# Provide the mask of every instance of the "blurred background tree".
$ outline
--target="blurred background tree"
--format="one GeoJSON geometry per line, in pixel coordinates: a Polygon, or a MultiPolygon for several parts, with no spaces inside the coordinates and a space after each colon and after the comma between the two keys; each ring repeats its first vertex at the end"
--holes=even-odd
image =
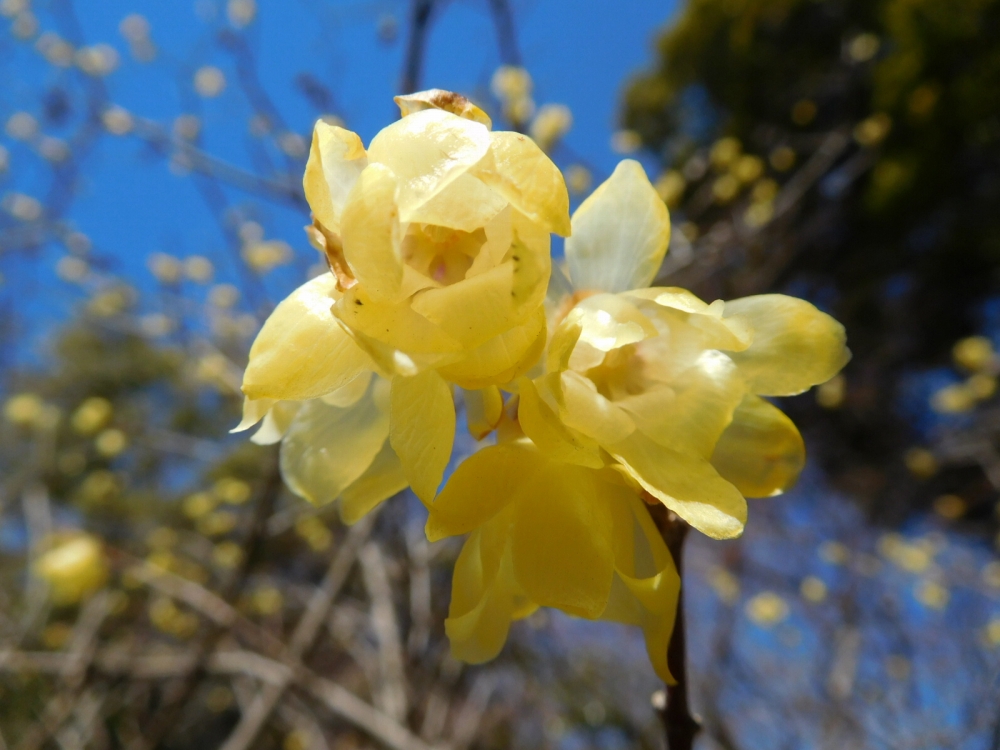
{"type": "Polygon", "coordinates": [[[705,747],[1000,748],[1000,569],[993,541],[999,469],[995,398],[1000,315],[995,286],[1000,128],[1000,4],[987,0],[688,0],[660,32],[670,8],[644,2],[567,6],[552,1],[273,2],[199,0],[191,5],[0,0],[0,124],[1,413],[0,425],[0,749],[61,748],[655,748],[663,742],[656,711],[664,701],[636,633],[541,611],[517,626],[498,661],[472,668],[449,659],[442,626],[456,545],[423,541],[421,507],[404,492],[369,522],[346,529],[332,507],[312,508],[282,489],[272,449],[226,433],[238,420],[240,376],[250,342],[273,304],[322,266],[300,232],[308,217],[300,186],[310,129],[318,116],[344,123],[368,140],[389,119],[399,80],[460,90],[484,106],[501,126],[526,130],[552,154],[578,202],[627,154],[641,159],[673,212],[675,231],[661,278],[715,300],[776,289],[807,297],[847,322],[855,359],[842,378],[789,403],[815,457],[795,492],[753,504],[746,538],[719,544],[692,538],[686,572],[694,706],[706,721],[705,747]],[[623,83],[622,130],[609,130],[623,83]],[[659,36],[652,58],[639,41],[659,36]]]}

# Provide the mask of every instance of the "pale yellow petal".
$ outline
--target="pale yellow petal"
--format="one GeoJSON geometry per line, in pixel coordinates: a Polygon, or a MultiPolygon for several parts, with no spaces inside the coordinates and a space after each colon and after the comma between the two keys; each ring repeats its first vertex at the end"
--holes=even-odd
{"type": "Polygon", "coordinates": [[[574,371],[565,371],[560,374],[553,373],[537,381],[542,398],[554,398],[560,417],[566,425],[592,438],[604,446],[622,441],[635,430],[635,424],[629,414],[599,393],[591,380],[574,371]]]}
{"type": "Polygon", "coordinates": [[[547,155],[528,136],[508,131],[499,131],[491,134],[490,158],[485,159],[473,172],[481,179],[506,199],[519,211],[548,232],[568,236],[570,232],[568,192],[562,174],[547,155]]]}
{"type": "Polygon", "coordinates": [[[431,89],[410,94],[395,96],[394,100],[400,109],[401,117],[405,117],[414,113],[428,109],[440,109],[479,123],[483,125],[488,129],[492,129],[492,121],[486,113],[467,98],[454,92],[440,89],[431,89]]]}
{"type": "Polygon", "coordinates": [[[370,164],[362,173],[348,196],[343,212],[341,231],[344,256],[353,273],[370,297],[378,301],[393,302],[400,298],[403,279],[403,263],[401,255],[402,236],[396,198],[399,189],[397,179],[391,170],[381,164],[370,164]]]}
{"type": "Polygon", "coordinates": [[[546,344],[546,320],[544,308],[539,307],[533,316],[523,324],[510,329],[462,355],[462,359],[439,367],[439,373],[448,380],[467,389],[483,388],[491,385],[504,386],[530,370],[539,360],[546,344]]]}
{"type": "Polygon", "coordinates": [[[409,301],[397,302],[377,302],[359,285],[347,291],[333,308],[333,314],[349,328],[396,349],[412,354],[435,354],[461,351],[460,343],[422,315],[413,310],[409,301]]]}
{"type": "Polygon", "coordinates": [[[666,206],[649,181],[641,165],[634,160],[622,160],[609,179],[596,189],[577,209],[572,218],[572,235],[566,240],[566,254],[571,278],[575,289],[620,292],[648,286],[654,279],[662,263],[670,237],[670,222],[666,206]]]}
{"type": "Polygon", "coordinates": [[[435,371],[429,370],[410,377],[396,376],[392,379],[391,396],[391,418],[390,441],[402,463],[403,469],[415,494],[426,503],[433,500],[451,456],[456,424],[455,408],[451,388],[435,371]]]}
{"type": "Polygon", "coordinates": [[[273,311],[252,345],[242,387],[244,394],[251,399],[304,400],[324,395],[340,387],[365,370],[372,369],[373,363],[332,315],[330,306],[337,300],[336,279],[332,274],[323,274],[298,288],[273,311]]]}
{"type": "Polygon", "coordinates": [[[640,579],[632,578],[617,571],[607,607],[599,619],[642,627],[648,656],[656,674],[669,685],[676,684],[667,664],[668,649],[674,626],[680,593],[680,579],[672,563],[669,567],[651,578],[640,579]]]}
{"type": "Polygon", "coordinates": [[[315,218],[329,231],[339,234],[341,215],[349,193],[362,171],[367,165],[367,156],[360,138],[355,133],[319,120],[315,124],[310,152],[305,171],[303,182],[305,195],[315,218]]]}
{"type": "Polygon", "coordinates": [[[281,401],[275,403],[264,418],[260,428],[251,438],[251,442],[260,445],[267,445],[274,444],[282,440],[303,402],[291,401],[281,401]]]}
{"type": "Polygon", "coordinates": [[[281,471],[286,483],[293,492],[315,504],[324,504],[335,500],[349,486],[366,472],[382,448],[389,433],[389,416],[377,388],[373,386],[363,398],[347,409],[330,406],[317,398],[304,403],[289,428],[281,445],[280,459],[281,471]]]}
{"type": "Polygon", "coordinates": [[[332,406],[342,407],[347,407],[352,405],[362,398],[367,391],[373,374],[372,372],[363,372],[341,387],[321,397],[323,401],[332,406]]]}
{"type": "Polygon", "coordinates": [[[611,589],[614,565],[611,540],[612,518],[610,510],[599,494],[594,472],[588,469],[550,460],[527,481],[522,482],[518,488],[511,539],[511,549],[516,580],[531,600],[542,606],[551,606],[579,616],[595,618],[605,609],[611,589]]]}
{"type": "Polygon", "coordinates": [[[500,421],[503,409],[503,398],[497,386],[488,386],[484,388],[472,390],[463,389],[463,398],[465,405],[467,423],[470,434],[478,441],[483,439],[496,428],[500,421]]]}
{"type": "Polygon", "coordinates": [[[597,442],[578,432],[567,427],[556,414],[540,397],[534,383],[526,378],[521,378],[518,382],[519,399],[518,404],[518,420],[525,434],[532,440],[542,453],[554,460],[563,461],[593,468],[601,468],[604,464],[597,442]]]}
{"type": "Polygon", "coordinates": [[[629,412],[638,429],[661,445],[707,459],[711,457],[720,436],[729,424],[746,391],[745,384],[732,360],[717,350],[708,350],[703,352],[694,365],[671,382],[670,386],[662,385],[656,386],[639,395],[616,400],[617,405],[629,412]]]}
{"type": "Polygon", "coordinates": [[[401,462],[387,440],[366,471],[342,492],[339,505],[340,516],[343,522],[349,525],[358,521],[385,500],[404,490],[408,485],[401,462]]]}
{"type": "Polygon", "coordinates": [[[620,443],[608,447],[609,451],[644,489],[693,526],[707,535],[717,539],[735,538],[742,534],[747,515],[747,506],[744,498],[734,486],[722,478],[707,460],[681,453],[659,445],[637,432],[620,443]]]}
{"type": "Polygon", "coordinates": [[[846,345],[846,332],[841,324],[806,301],[784,295],[770,294],[743,298],[725,303],[724,317],[744,319],[753,330],[753,341],[745,351],[733,354],[733,358],[748,382],[751,392],[765,396],[785,396],[799,394],[814,385],[826,382],[840,371],[851,357],[846,345]]]}
{"type": "Polygon", "coordinates": [[[426,530],[427,538],[433,542],[445,537],[468,533],[486,523],[510,503],[523,483],[530,480],[543,467],[545,460],[539,453],[518,443],[511,442],[489,446],[469,456],[456,469],[440,494],[430,507],[426,530]]]}
{"type": "Polygon", "coordinates": [[[387,166],[400,181],[397,202],[400,220],[405,223],[411,222],[414,211],[437,195],[483,158],[489,150],[490,134],[484,125],[438,109],[427,109],[409,115],[385,128],[372,140],[368,152],[369,160],[387,166]]]}
{"type": "Polygon", "coordinates": [[[507,206],[507,201],[478,178],[466,172],[431,199],[411,211],[409,217],[410,223],[433,224],[467,232],[471,232],[486,225],[507,206]]]}
{"type": "Polygon", "coordinates": [[[549,256],[534,252],[516,238],[505,260],[497,267],[442,288],[424,290],[416,295],[412,304],[413,310],[422,315],[466,347],[475,347],[527,320],[542,305],[547,287],[551,262],[549,256]]]}
{"type": "MultiPolygon", "coordinates": [[[[513,241],[514,221],[514,211],[509,206],[497,214],[483,226],[486,242],[480,249],[466,273],[466,278],[470,278],[484,272],[489,271],[501,263],[509,251],[513,241]]],[[[548,254],[546,250],[542,250],[540,254],[548,254]]]]}
{"type": "Polygon", "coordinates": [[[244,397],[241,422],[234,428],[230,430],[230,434],[245,431],[263,419],[276,401],[273,399],[264,398],[260,399],[252,399],[244,397]]]}
{"type": "MultiPolygon", "coordinates": [[[[658,335],[658,331],[653,322],[624,296],[609,294],[598,294],[587,298],[578,303],[574,311],[581,326],[580,343],[588,345],[600,352],[606,352],[658,335]]],[[[576,369],[571,357],[570,366],[576,369]]]]}
{"type": "Polygon", "coordinates": [[[759,397],[747,395],[734,414],[732,422],[722,435],[716,446],[711,462],[722,476],[737,487],[745,497],[766,497],[779,494],[794,484],[805,463],[805,447],[800,434],[793,422],[776,407],[759,397]]]}

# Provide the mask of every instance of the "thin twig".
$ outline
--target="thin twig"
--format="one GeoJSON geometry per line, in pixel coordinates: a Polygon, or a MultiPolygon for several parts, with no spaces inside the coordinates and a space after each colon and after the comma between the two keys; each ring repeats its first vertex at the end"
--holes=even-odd
{"type": "Polygon", "coordinates": [[[412,0],[409,28],[409,35],[399,87],[400,93],[407,94],[416,91],[420,86],[426,46],[426,41],[435,4],[435,0],[412,0]]]}

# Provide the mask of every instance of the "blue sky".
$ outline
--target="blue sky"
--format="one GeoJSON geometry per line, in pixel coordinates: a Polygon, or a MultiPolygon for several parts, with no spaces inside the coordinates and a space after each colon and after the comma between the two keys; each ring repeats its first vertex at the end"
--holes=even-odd
{"type": "MultiPolygon", "coordinates": [[[[76,22],[51,12],[57,7],[35,3],[41,32],[52,31],[83,44],[107,43],[119,51],[121,66],[103,80],[109,101],[168,128],[180,113],[196,114],[203,122],[202,146],[207,153],[244,168],[259,166],[263,154],[281,164],[283,156],[247,134],[251,107],[237,80],[235,56],[219,43],[219,31],[226,28],[224,1],[75,0],[76,22]],[[118,25],[132,12],[147,17],[159,55],[147,65],[132,59],[118,25]],[[205,64],[216,65],[226,74],[227,87],[217,98],[205,99],[194,93],[193,72],[205,64]]],[[[256,20],[239,33],[252,57],[262,91],[270,99],[288,131],[307,136],[319,111],[296,82],[304,72],[329,90],[334,111],[366,141],[397,116],[391,97],[397,92],[409,4],[398,0],[259,0],[256,20]],[[378,27],[393,18],[400,30],[394,42],[379,38],[378,27]]],[[[557,0],[513,0],[517,40],[525,64],[534,77],[536,102],[567,104],[573,111],[574,125],[565,142],[568,151],[592,167],[598,180],[610,173],[619,158],[610,148],[622,87],[627,78],[651,62],[654,36],[674,11],[674,2],[568,2],[557,0]]],[[[217,280],[234,280],[238,271],[219,223],[192,177],[172,175],[167,162],[135,137],[103,137],[83,157],[69,220],[89,237],[112,270],[143,290],[153,283],[145,264],[150,253],[162,251],[181,256],[204,253],[218,262],[217,280]]],[[[430,33],[423,86],[484,93],[500,58],[486,0],[454,0],[443,4],[430,33]]],[[[42,127],[46,135],[71,139],[85,112],[84,77],[77,71],[54,68],[27,43],[13,41],[6,33],[0,56],[0,122],[21,110],[39,116],[46,96],[57,90],[70,91],[74,114],[64,126],[42,127]]],[[[8,282],[0,292],[30,320],[36,333],[65,316],[81,296],[50,271],[64,250],[51,245],[36,259],[7,258],[0,267],[8,282]]],[[[315,257],[300,231],[307,217],[302,211],[268,204],[229,189],[223,191],[230,206],[253,214],[270,238],[286,240],[295,248],[299,262],[273,273],[265,281],[269,298],[278,300],[298,283],[315,257]]],[[[0,133],[0,142],[10,153],[11,170],[0,176],[0,194],[14,190],[44,199],[54,180],[50,167],[29,147],[0,133]]]]}

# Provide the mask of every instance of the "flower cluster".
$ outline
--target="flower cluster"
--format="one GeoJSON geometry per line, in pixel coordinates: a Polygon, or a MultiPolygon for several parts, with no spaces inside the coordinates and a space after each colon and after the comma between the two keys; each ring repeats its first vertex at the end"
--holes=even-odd
{"type": "Polygon", "coordinates": [[[341,515],[351,523],[408,485],[428,508],[427,538],[468,534],[456,565],[447,630],[456,656],[475,663],[497,655],[513,621],[544,605],[586,618],[623,622],[642,627],[656,673],[670,682],[666,656],[680,585],[680,577],[646,506],[660,503],[695,528],[719,540],[741,535],[747,516],[746,498],[778,495],[794,481],[804,462],[804,445],[793,423],[764,397],[796,394],[832,378],[848,360],[843,327],[805,301],[775,294],[707,304],[682,288],[650,288],[669,244],[670,224],[666,206],[637,162],[625,160],[570,218],[563,176],[532,140],[513,132],[491,132],[489,117],[461,96],[434,90],[396,99],[404,117],[376,135],[366,151],[357,135],[320,121],[316,127],[304,184],[315,221],[308,232],[332,270],[300,287],[273,312],[252,347],[244,384],[244,429],[264,418],[255,442],[281,442],[281,467],[288,486],[313,503],[340,500],[341,515]],[[465,460],[440,489],[457,428],[453,387],[461,388],[471,434],[493,442],[465,460]],[[566,274],[551,265],[548,236],[566,234],[566,274]]]}

